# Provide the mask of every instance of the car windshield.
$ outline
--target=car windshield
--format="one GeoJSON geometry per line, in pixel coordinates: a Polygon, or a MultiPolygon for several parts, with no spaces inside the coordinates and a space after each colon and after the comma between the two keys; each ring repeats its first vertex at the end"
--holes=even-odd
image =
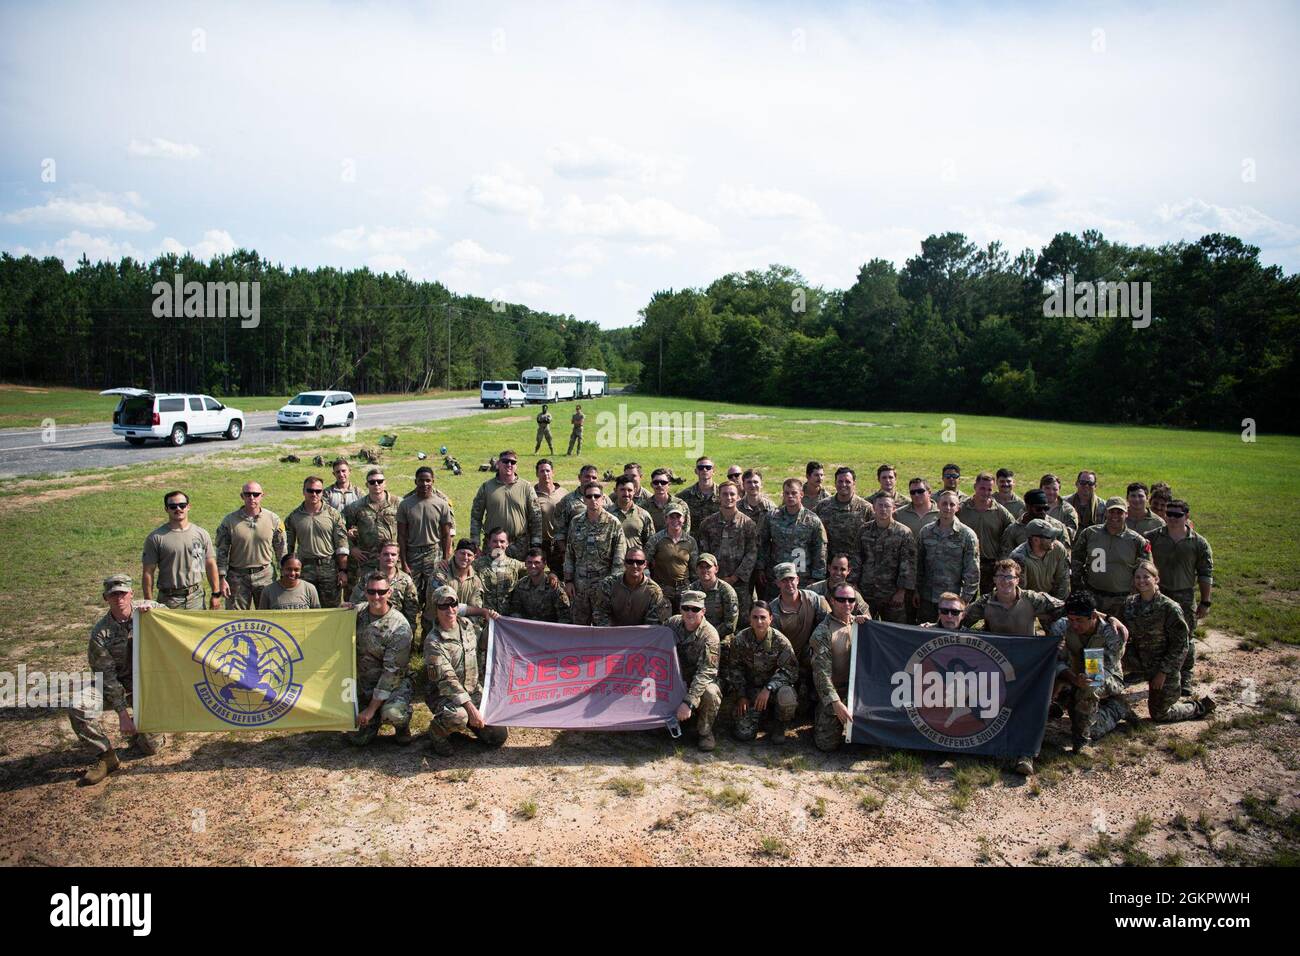
{"type": "Polygon", "coordinates": [[[289,404],[291,405],[314,406],[318,406],[323,403],[324,395],[303,393],[296,396],[289,404]]]}

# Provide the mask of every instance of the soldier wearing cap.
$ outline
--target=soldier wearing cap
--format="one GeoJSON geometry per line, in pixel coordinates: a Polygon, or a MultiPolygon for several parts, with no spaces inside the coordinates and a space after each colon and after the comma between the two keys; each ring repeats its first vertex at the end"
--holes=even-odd
{"type": "Polygon", "coordinates": [[[130,710],[133,693],[133,609],[145,610],[161,606],[152,601],[134,603],[130,576],[116,573],[103,580],[103,598],[109,609],[90,630],[88,657],[90,668],[102,681],[102,696],[94,686],[81,688],[69,711],[71,726],[77,738],[99,753],[98,761],[82,775],[80,785],[91,786],[101,782],[120,766],[120,760],[109,738],[97,724],[105,708],[117,714],[120,733],[143,755],[152,755],[160,749],[166,739],[161,735],[144,734],[137,731],[130,710]]]}
{"type": "Polygon", "coordinates": [[[699,557],[699,547],[694,537],[684,531],[684,526],[688,510],[682,503],[673,501],[665,509],[667,522],[665,528],[651,535],[645,547],[650,577],[659,585],[676,614],[680,606],[680,592],[686,589],[699,557]]]}
{"type": "Polygon", "coordinates": [[[720,659],[720,645],[718,633],[705,617],[705,594],[697,590],[687,590],[681,593],[681,613],[670,618],[666,624],[673,632],[683,680],[687,683],[686,694],[676,713],[677,720],[682,723],[697,716],[698,748],[706,752],[714,750],[716,745],[713,727],[722,699],[718,678],[720,659]]]}
{"type": "Polygon", "coordinates": [[[1166,506],[1166,526],[1147,532],[1145,536],[1151,545],[1152,557],[1160,574],[1161,591],[1179,604],[1189,629],[1188,652],[1181,669],[1181,691],[1184,696],[1190,696],[1195,656],[1195,632],[1197,625],[1210,611],[1213,580],[1213,555],[1209,542],[1190,527],[1188,502],[1173,497],[1166,506]],[[1199,589],[1199,603],[1193,604],[1195,589],[1199,589]]]}
{"type": "Polygon", "coordinates": [[[625,552],[623,573],[611,574],[600,581],[595,591],[592,610],[592,625],[600,627],[664,624],[671,615],[671,608],[659,585],[646,575],[646,559],[644,549],[634,546],[625,552]]]}
{"type": "Polygon", "coordinates": [[[227,610],[246,610],[256,608],[263,588],[273,580],[280,559],[286,552],[285,526],[277,514],[262,508],[263,490],[258,482],[248,482],[241,488],[242,507],[227,515],[219,525],[215,537],[221,593],[225,599],[227,610]]]}
{"type": "MultiPolygon", "coordinates": [[[[430,596],[436,615],[433,627],[425,643],[425,660],[428,687],[426,698],[432,717],[429,729],[429,747],[440,756],[451,756],[454,752],[450,739],[452,733],[468,731],[489,747],[501,747],[509,735],[506,728],[486,725],[478,708],[483,698],[478,648],[479,638],[478,630],[463,618],[456,591],[452,587],[443,586],[435,589],[430,596]]],[[[494,619],[500,615],[488,610],[487,616],[494,619]]]]}
{"type": "Polygon", "coordinates": [[[395,730],[395,741],[403,745],[411,742],[410,730],[412,684],[407,672],[413,637],[411,628],[405,617],[390,602],[391,585],[383,573],[374,570],[363,580],[367,605],[356,613],[356,663],[358,704],[357,729],[346,736],[349,742],[357,746],[367,745],[377,736],[381,723],[391,724],[395,730]]]}
{"type": "Polygon", "coordinates": [[[1071,590],[1087,589],[1093,594],[1099,609],[1109,615],[1122,616],[1125,600],[1131,591],[1134,573],[1140,561],[1150,558],[1150,544],[1144,537],[1124,525],[1129,504],[1121,497],[1112,497],[1106,501],[1106,520],[1104,524],[1092,526],[1080,532],[1073,545],[1071,568],[1071,590]]]}
{"type": "Polygon", "coordinates": [[[1010,552],[1010,558],[1020,565],[1022,573],[1022,581],[1025,588],[1045,593],[1062,600],[1070,593],[1069,573],[1070,569],[1070,555],[1058,536],[1058,530],[1045,519],[1034,519],[1023,525],[1027,538],[1010,552]]]}
{"type": "Polygon", "coordinates": [[[737,694],[733,736],[739,741],[750,741],[756,738],[766,716],[774,721],[768,732],[769,743],[783,745],[789,736],[788,722],[794,718],[797,705],[796,685],[799,674],[799,665],[789,640],[778,630],[771,626],[772,616],[766,602],[760,601],[752,606],[748,625],[735,636],[727,664],[727,686],[737,694]]]}
{"type": "Polygon", "coordinates": [[[730,584],[717,577],[717,559],[711,554],[706,552],[700,554],[696,564],[696,577],[688,584],[688,589],[703,595],[706,619],[715,628],[724,649],[735,632],[739,618],[739,605],[737,596],[730,584]]]}
{"type": "Polygon", "coordinates": [[[1058,540],[1066,543],[1069,532],[1065,525],[1056,519],[1049,516],[1049,506],[1046,493],[1040,489],[1033,489],[1025,493],[1020,518],[1004,531],[1000,543],[999,553],[1004,557],[1009,556],[1018,546],[1027,541],[1029,535],[1028,526],[1031,521],[1038,520],[1044,522],[1053,529],[1058,540]]]}
{"type": "Polygon", "coordinates": [[[773,568],[778,590],[777,596],[769,605],[773,627],[781,632],[789,640],[799,665],[799,677],[795,684],[798,710],[805,712],[811,707],[815,699],[812,680],[810,636],[829,613],[830,609],[825,598],[811,590],[800,588],[800,580],[795,564],[786,562],[773,568]]]}

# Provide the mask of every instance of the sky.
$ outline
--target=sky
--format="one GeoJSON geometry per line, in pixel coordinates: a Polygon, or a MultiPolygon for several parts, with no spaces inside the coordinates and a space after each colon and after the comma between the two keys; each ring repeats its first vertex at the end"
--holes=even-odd
{"type": "Polygon", "coordinates": [[[243,247],[288,267],[369,267],[615,327],[630,325],[657,290],[702,286],[729,272],[790,264],[813,285],[845,289],[872,257],[903,264],[928,234],[959,230],[976,242],[1039,250],[1058,232],[1096,228],[1113,241],[1158,244],[1224,230],[1260,247],[1263,261],[1300,272],[1300,69],[1300,5],[1284,3],[603,3],[267,3],[77,3],[0,5],[0,250],[77,261],[189,251],[204,258],[243,247]]]}

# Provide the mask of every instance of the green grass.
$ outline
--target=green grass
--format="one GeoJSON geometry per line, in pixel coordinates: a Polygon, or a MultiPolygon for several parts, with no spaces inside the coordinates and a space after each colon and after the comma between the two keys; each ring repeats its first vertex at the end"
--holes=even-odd
{"type": "MultiPolygon", "coordinates": [[[[1007,465],[1016,471],[1021,492],[1049,470],[1070,484],[1080,466],[1098,470],[1103,494],[1121,493],[1127,481],[1165,479],[1192,504],[1195,527],[1210,539],[1216,554],[1216,587],[1210,624],[1239,634],[1300,645],[1300,548],[1281,546],[1292,539],[1287,510],[1276,505],[1300,496],[1300,438],[1261,435],[1255,444],[1243,444],[1237,434],[1036,422],[931,413],[868,413],[726,405],[632,395],[585,403],[588,416],[583,458],[557,458],[559,483],[572,489],[579,465],[586,462],[617,472],[628,460],[689,474],[697,449],[618,445],[616,429],[602,422],[602,412],[668,412],[703,414],[702,452],[712,455],[720,470],[733,462],[762,468],[767,493],[777,496],[782,477],[803,475],[805,462],[816,457],[831,475],[839,463],[857,468],[861,493],[873,490],[875,465],[886,460],[897,468],[901,487],[913,474],[935,478],[948,460],[962,464],[964,491],[977,471],[1007,465]],[[958,442],[944,444],[939,436],[944,417],[956,418],[958,442]]],[[[300,502],[303,477],[326,471],[310,465],[311,455],[353,454],[361,445],[374,445],[380,432],[368,429],[346,444],[336,435],[295,435],[282,446],[245,445],[180,464],[176,459],[96,472],[94,476],[10,481],[0,488],[0,540],[21,545],[0,550],[0,658],[16,655],[32,665],[85,655],[86,628],[101,612],[100,583],[106,574],[124,569],[138,579],[141,544],[147,533],[163,522],[162,493],[179,486],[192,496],[192,520],[212,532],[225,514],[239,506],[239,484],[255,477],[266,489],[265,506],[284,516],[300,502]],[[283,465],[276,460],[291,448],[304,462],[283,465]],[[50,587],[50,570],[57,569],[59,585],[50,587]]],[[[485,476],[474,467],[507,446],[521,452],[521,475],[533,478],[534,411],[514,409],[396,429],[399,445],[383,461],[394,491],[409,490],[420,450],[430,453],[439,488],[451,496],[461,532],[468,531],[468,506],[485,476]],[[443,443],[467,468],[459,478],[444,470],[435,453],[443,443]]],[[[34,418],[62,414],[54,404],[40,410],[41,397],[2,389],[0,415],[16,411],[34,418]]],[[[888,756],[891,774],[914,775],[924,767],[917,755],[888,756]]],[[[57,399],[71,409],[86,401],[85,392],[57,399]]],[[[555,437],[562,447],[567,436],[561,427],[555,437]]]]}
{"type": "Polygon", "coordinates": [[[520,817],[525,820],[532,820],[537,816],[538,810],[538,804],[533,799],[526,799],[519,806],[517,812],[520,817]]]}
{"type": "Polygon", "coordinates": [[[628,776],[619,776],[607,780],[604,784],[604,788],[612,790],[620,796],[625,797],[639,796],[644,793],[646,786],[645,782],[639,778],[628,776]]]}
{"type": "MultiPolygon", "coordinates": [[[[40,427],[44,419],[53,418],[58,425],[70,425],[109,422],[118,402],[118,396],[101,396],[98,391],[59,387],[31,387],[0,384],[0,427],[40,427]]],[[[426,393],[355,395],[359,405],[437,398],[477,396],[478,390],[432,390],[426,393]]],[[[218,400],[247,412],[276,410],[285,404],[293,395],[255,396],[227,396],[213,394],[218,400]]]]}
{"type": "Polygon", "coordinates": [[[709,793],[709,798],[715,805],[727,809],[735,809],[749,802],[750,796],[748,791],[737,788],[730,784],[726,784],[720,790],[709,793]]]}
{"type": "Polygon", "coordinates": [[[773,858],[787,858],[791,855],[789,849],[783,841],[776,837],[766,836],[761,839],[758,853],[762,856],[773,858]]]}

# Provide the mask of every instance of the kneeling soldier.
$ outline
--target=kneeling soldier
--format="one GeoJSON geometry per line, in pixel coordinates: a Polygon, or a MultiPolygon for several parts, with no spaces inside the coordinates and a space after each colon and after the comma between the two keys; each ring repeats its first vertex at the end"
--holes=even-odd
{"type": "MultiPolygon", "coordinates": [[[[98,762],[83,775],[79,783],[86,786],[98,784],[120,766],[120,760],[110,740],[97,725],[104,708],[116,712],[121,733],[145,756],[155,754],[165,739],[162,735],[150,735],[137,732],[129,708],[133,696],[132,641],[133,593],[129,576],[117,573],[105,579],[103,596],[109,611],[91,628],[88,653],[91,670],[102,677],[102,702],[95,688],[84,688],[70,710],[70,720],[76,737],[100,753],[98,762]]],[[[150,601],[139,605],[143,610],[160,605],[150,601]]]]}
{"type": "Polygon", "coordinates": [[[395,742],[405,745],[411,742],[409,727],[411,716],[411,685],[407,672],[412,640],[411,628],[405,617],[389,604],[390,582],[381,572],[368,573],[365,580],[366,607],[357,612],[356,637],[358,706],[364,705],[357,718],[358,729],[348,735],[349,742],[360,747],[369,744],[376,736],[382,723],[390,723],[395,729],[395,742]]]}
{"type": "Polygon", "coordinates": [[[789,722],[795,715],[797,700],[795,686],[799,678],[799,665],[790,641],[778,630],[771,627],[771,612],[766,602],[760,601],[751,606],[750,626],[741,631],[733,641],[728,663],[727,683],[738,695],[733,735],[737,740],[750,741],[756,738],[765,714],[775,712],[775,726],[769,729],[768,738],[772,744],[780,745],[786,742],[789,722]],[[773,696],[775,706],[769,709],[773,696]]]}
{"type": "Polygon", "coordinates": [[[1064,686],[1064,692],[1056,700],[1070,715],[1072,744],[1075,755],[1087,752],[1093,743],[1115,728],[1119,722],[1133,716],[1124,696],[1122,661],[1125,641],[1119,630],[1096,609],[1096,602],[1089,591],[1071,593],[1065,602],[1066,617],[1055,622],[1050,631],[1051,636],[1060,641],[1057,683],[1064,686]],[[1085,662],[1086,651],[1103,650],[1100,672],[1095,679],[1088,673],[1085,662]]]}
{"type": "Polygon", "coordinates": [[[1181,700],[1181,670],[1189,643],[1189,627],[1178,604],[1159,591],[1159,573],[1153,561],[1141,560],[1133,576],[1133,587],[1136,592],[1125,599],[1123,618],[1130,632],[1130,638],[1124,657],[1124,668],[1131,680],[1147,680],[1149,688],[1149,709],[1151,720],[1159,722],[1171,722],[1202,718],[1214,712],[1216,703],[1208,696],[1193,700],[1181,700]]]}
{"type": "Polygon", "coordinates": [[[812,679],[819,701],[814,724],[814,742],[818,749],[827,752],[837,750],[844,742],[846,728],[852,719],[846,705],[850,675],[852,624],[869,620],[865,615],[854,615],[853,610],[857,598],[855,589],[845,582],[833,587],[830,600],[831,612],[814,631],[809,641],[812,652],[812,679]]]}
{"type": "Polygon", "coordinates": [[[716,743],[713,733],[713,725],[721,703],[721,691],[717,682],[720,651],[720,644],[717,631],[704,617],[705,597],[701,591],[688,590],[681,593],[681,613],[670,618],[666,625],[673,631],[683,680],[687,683],[685,698],[676,713],[677,720],[684,723],[697,713],[698,748],[705,752],[715,750],[716,743]]]}
{"type": "MultiPolygon", "coordinates": [[[[507,739],[507,728],[486,726],[478,709],[483,695],[478,663],[478,630],[460,615],[456,591],[449,586],[441,586],[434,592],[432,598],[436,611],[436,617],[426,639],[424,652],[429,688],[426,699],[432,715],[429,731],[429,747],[440,756],[451,756],[454,752],[450,739],[451,733],[468,731],[490,747],[500,747],[507,739]]],[[[494,611],[486,610],[485,616],[494,619],[500,616],[494,611]]]]}

